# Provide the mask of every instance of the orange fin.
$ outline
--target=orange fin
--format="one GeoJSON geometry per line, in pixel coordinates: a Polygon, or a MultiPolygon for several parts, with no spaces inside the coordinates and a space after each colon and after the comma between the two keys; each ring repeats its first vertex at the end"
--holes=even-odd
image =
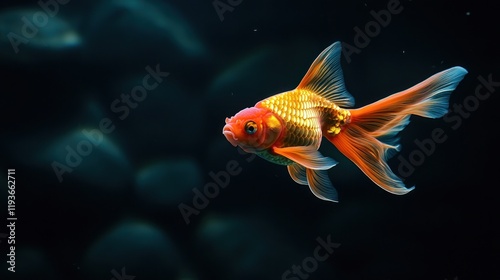
{"type": "Polygon", "coordinates": [[[293,147],[289,147],[281,148],[274,147],[273,152],[277,154],[285,157],[307,168],[317,170],[324,170],[329,169],[337,164],[337,162],[331,158],[325,157],[313,146],[297,146],[293,147]]]}
{"type": "Polygon", "coordinates": [[[436,74],[422,82],[404,91],[394,94],[376,102],[358,109],[351,110],[351,122],[345,125],[338,135],[329,135],[326,131],[322,132],[340,151],[352,161],[375,183],[386,191],[400,195],[408,193],[413,187],[407,189],[401,179],[393,173],[386,161],[399,149],[397,134],[409,123],[409,118],[412,114],[424,117],[433,118],[441,117],[447,112],[450,95],[467,72],[463,67],[454,67],[436,74]]]}
{"type": "Polygon", "coordinates": [[[305,89],[316,93],[328,99],[341,107],[350,107],[354,106],[354,98],[346,89],[344,82],[340,61],[341,47],[341,42],[335,42],[323,51],[314,61],[298,86],[297,89],[305,89]]]}
{"type": "Polygon", "coordinates": [[[386,161],[388,157],[391,148],[395,149],[397,147],[382,142],[356,126],[352,125],[348,129],[329,139],[337,148],[341,152],[352,161],[376,184],[385,190],[391,193],[401,195],[406,194],[415,187],[406,188],[402,180],[392,172],[386,161]]]}
{"type": "Polygon", "coordinates": [[[395,118],[413,114],[414,115],[430,118],[437,118],[441,117],[448,112],[449,106],[449,97],[458,84],[464,77],[467,72],[464,68],[457,66],[445,70],[434,75],[414,86],[408,89],[391,95],[378,101],[358,109],[351,110],[351,113],[355,114],[361,125],[374,131],[395,118]]]}
{"type": "Polygon", "coordinates": [[[306,169],[307,182],[308,182],[310,189],[315,196],[323,200],[335,202],[338,202],[338,195],[337,191],[333,186],[331,182],[328,177],[327,170],[316,170],[306,169]]]}

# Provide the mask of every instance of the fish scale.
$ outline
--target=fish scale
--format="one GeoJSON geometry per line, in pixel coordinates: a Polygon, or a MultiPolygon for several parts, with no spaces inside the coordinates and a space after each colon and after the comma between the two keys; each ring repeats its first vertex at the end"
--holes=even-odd
{"type": "Polygon", "coordinates": [[[272,96],[256,104],[256,107],[260,107],[269,109],[284,121],[286,132],[284,137],[281,141],[280,147],[299,146],[308,146],[312,145],[319,148],[324,131],[331,135],[335,135],[339,133],[343,125],[349,122],[350,118],[350,114],[348,110],[341,108],[325,98],[313,92],[306,90],[294,90],[272,96]]]}

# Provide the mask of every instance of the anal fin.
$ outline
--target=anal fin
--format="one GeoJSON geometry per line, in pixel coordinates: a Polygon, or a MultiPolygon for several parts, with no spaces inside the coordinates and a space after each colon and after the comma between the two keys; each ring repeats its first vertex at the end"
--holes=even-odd
{"type": "Polygon", "coordinates": [[[301,165],[296,163],[291,163],[293,164],[287,166],[289,172],[292,179],[297,183],[303,185],[308,185],[313,194],[317,197],[323,200],[329,201],[338,202],[338,194],[328,177],[327,170],[316,170],[308,169],[301,165]]]}
{"type": "Polygon", "coordinates": [[[288,164],[287,168],[290,175],[293,180],[297,183],[301,185],[308,185],[307,181],[306,172],[306,168],[297,163],[293,163],[289,165],[288,164]]]}
{"type": "Polygon", "coordinates": [[[329,178],[326,170],[316,170],[306,169],[307,182],[311,190],[315,196],[323,200],[335,202],[339,202],[337,190],[333,186],[329,178]]]}

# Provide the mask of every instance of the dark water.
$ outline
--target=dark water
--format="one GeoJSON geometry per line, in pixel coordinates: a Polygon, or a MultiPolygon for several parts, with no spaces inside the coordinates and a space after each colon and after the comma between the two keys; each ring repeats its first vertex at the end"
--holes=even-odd
{"type": "Polygon", "coordinates": [[[2,125],[0,175],[2,190],[0,241],[1,279],[294,279],[497,279],[499,257],[497,195],[497,110],[500,75],[498,60],[498,24],[493,6],[476,1],[462,4],[455,1],[243,1],[239,0],[201,1],[118,0],[110,1],[2,1],[0,15],[1,121],[2,125]],[[412,117],[410,125],[401,133],[402,151],[389,162],[394,171],[417,189],[404,196],[391,195],[378,187],[325,140],[320,151],[340,162],[328,173],[340,196],[339,204],[319,200],[305,187],[293,183],[285,168],[239,152],[220,134],[226,118],[266,97],[295,87],[315,57],[335,40],[351,47],[341,58],[346,84],[359,107],[411,86],[440,71],[459,64],[470,72],[451,96],[448,118],[434,120],[412,117]],[[8,169],[15,169],[15,184],[8,183],[8,169]],[[15,200],[15,208],[9,217],[8,200],[15,200]]]}

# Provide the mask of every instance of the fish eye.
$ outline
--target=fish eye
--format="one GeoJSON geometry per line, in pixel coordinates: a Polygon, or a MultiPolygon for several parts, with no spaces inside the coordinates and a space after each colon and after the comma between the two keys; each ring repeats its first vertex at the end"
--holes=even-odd
{"type": "Polygon", "coordinates": [[[248,121],[245,125],[245,132],[248,134],[254,134],[257,130],[257,124],[253,121],[248,121]]]}

